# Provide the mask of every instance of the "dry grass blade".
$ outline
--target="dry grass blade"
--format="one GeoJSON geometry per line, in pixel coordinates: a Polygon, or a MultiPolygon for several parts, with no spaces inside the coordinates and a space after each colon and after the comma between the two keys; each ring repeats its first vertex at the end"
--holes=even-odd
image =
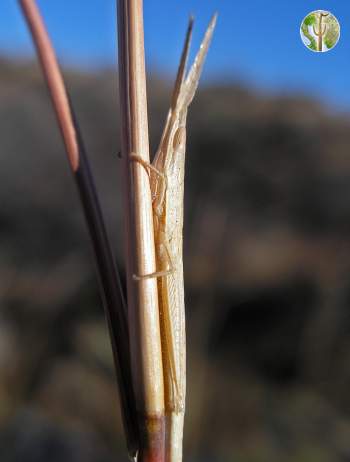
{"type": "Polygon", "coordinates": [[[149,162],[149,152],[146,86],[144,55],[143,10],[141,0],[118,0],[119,89],[120,93],[122,150],[126,221],[126,249],[129,322],[131,346],[131,360],[140,431],[140,446],[139,461],[164,461],[164,391],[162,357],[159,318],[157,284],[156,279],[152,278],[135,281],[134,275],[145,275],[155,272],[155,253],[151,195],[148,174],[142,166],[131,161],[133,154],[137,154],[145,163],[149,162]]]}
{"type": "Polygon", "coordinates": [[[129,453],[134,457],[138,448],[138,429],[136,421],[135,401],[133,391],[130,366],[129,337],[125,304],[118,274],[108,239],[96,191],[76,119],[73,113],[54,51],[39,11],[34,0],[19,0],[25,17],[30,28],[37,50],[65,144],[68,157],[79,191],[83,209],[93,245],[97,266],[100,286],[109,327],[120,393],[122,412],[129,453]]]}

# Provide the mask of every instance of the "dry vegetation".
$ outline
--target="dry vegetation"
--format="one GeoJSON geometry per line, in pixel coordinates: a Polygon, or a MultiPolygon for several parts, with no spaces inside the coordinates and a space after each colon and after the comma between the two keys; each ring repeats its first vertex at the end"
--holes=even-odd
{"type": "MultiPolygon", "coordinates": [[[[202,88],[190,114],[187,165],[185,237],[185,261],[188,346],[188,418],[186,424],[185,458],[189,460],[284,461],[341,461],[350,458],[349,388],[350,382],[349,308],[350,222],[350,120],[303,96],[267,97],[237,86],[202,88]]],[[[32,64],[0,62],[1,211],[0,292],[0,454],[2,462],[60,461],[109,462],[117,448],[125,458],[110,349],[97,288],[88,237],[56,124],[38,68],[32,64]]],[[[122,262],[121,216],[118,205],[120,186],[117,182],[119,139],[116,75],[108,71],[94,75],[66,73],[97,179],[118,261],[122,262]]],[[[170,85],[154,77],[148,87],[152,152],[159,137],[169,103],[170,85]]]]}

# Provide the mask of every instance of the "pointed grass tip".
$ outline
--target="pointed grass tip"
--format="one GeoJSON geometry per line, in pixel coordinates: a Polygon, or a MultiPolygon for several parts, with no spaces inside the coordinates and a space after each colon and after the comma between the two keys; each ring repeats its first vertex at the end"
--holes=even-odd
{"type": "Polygon", "coordinates": [[[208,29],[213,29],[215,28],[218,16],[218,12],[215,12],[212,17],[210,21],[208,29]]]}

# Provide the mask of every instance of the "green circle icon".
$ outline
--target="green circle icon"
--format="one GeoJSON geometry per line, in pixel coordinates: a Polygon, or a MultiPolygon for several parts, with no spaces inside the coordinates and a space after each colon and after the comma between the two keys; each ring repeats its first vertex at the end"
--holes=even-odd
{"type": "Polygon", "coordinates": [[[300,29],[301,38],[305,46],[309,49],[315,52],[325,52],[334,48],[339,41],[340,33],[340,25],[336,17],[328,11],[322,10],[317,10],[308,14],[303,20],[300,29]]]}

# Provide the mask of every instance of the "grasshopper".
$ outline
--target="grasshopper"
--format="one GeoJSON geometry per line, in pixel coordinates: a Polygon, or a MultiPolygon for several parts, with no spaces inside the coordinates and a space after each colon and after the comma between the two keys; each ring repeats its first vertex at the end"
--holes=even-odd
{"type": "Polygon", "coordinates": [[[166,432],[166,460],[173,462],[180,462],[182,458],[182,440],[186,385],[185,311],[184,302],[183,261],[182,253],[183,211],[187,110],[194,97],[216,23],[216,15],[214,15],[208,27],[193,64],[185,77],[194,19],[190,18],[184,46],[173,91],[171,105],[158,149],[152,163],[148,163],[136,154],[131,154],[131,160],[141,163],[149,174],[152,199],[157,272],[142,276],[133,276],[136,280],[153,277],[158,277],[158,294],[160,313],[165,390],[166,432]]]}

